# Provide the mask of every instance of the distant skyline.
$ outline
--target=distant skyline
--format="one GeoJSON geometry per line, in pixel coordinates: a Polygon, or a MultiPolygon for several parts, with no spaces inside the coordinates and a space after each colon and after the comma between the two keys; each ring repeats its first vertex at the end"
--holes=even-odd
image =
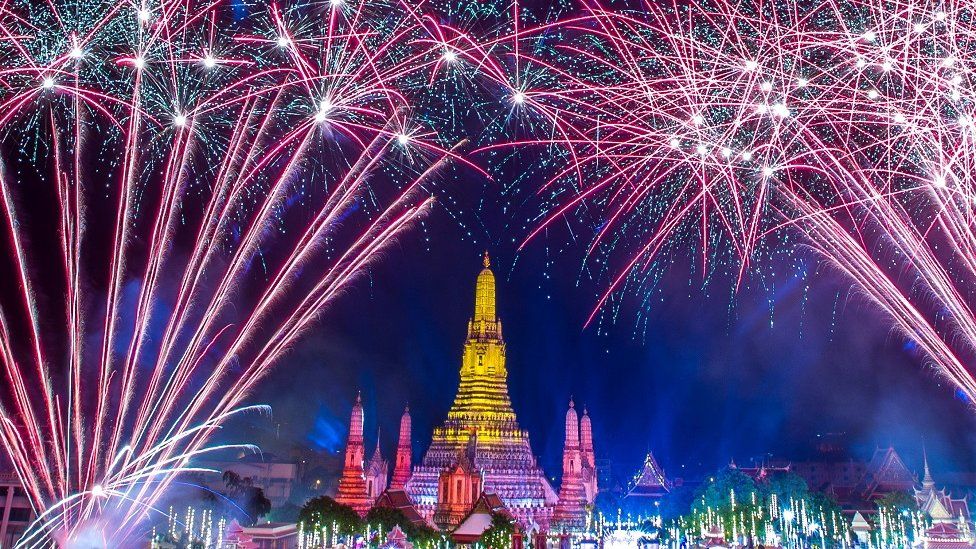
{"type": "Polygon", "coordinates": [[[365,403],[367,449],[371,449],[379,425],[384,455],[392,458],[398,419],[408,401],[414,420],[414,456],[426,450],[432,428],[443,420],[456,390],[464,330],[473,307],[474,283],[483,249],[491,252],[499,286],[499,311],[508,345],[509,385],[516,412],[548,474],[559,476],[564,412],[570,395],[591,411],[598,457],[612,457],[617,468],[636,469],[651,449],[671,476],[709,472],[735,458],[739,462],[767,454],[796,459],[808,456],[819,433],[847,432],[853,453],[868,456],[875,445],[895,444],[910,467],[920,467],[923,441],[936,470],[976,469],[972,451],[976,422],[969,406],[921,363],[910,342],[892,331],[884,318],[825,269],[777,288],[756,289],[754,279],[732,297],[731,282],[713,281],[705,286],[677,265],[666,275],[647,307],[634,295],[626,296],[615,325],[583,328],[602,282],[579,277],[578,252],[557,252],[560,241],[533,241],[518,256],[511,237],[500,239],[511,228],[491,226],[484,211],[479,220],[483,233],[469,236],[456,219],[439,208],[333,307],[256,392],[251,401],[272,404],[283,444],[305,445],[332,453],[342,450],[354,395],[361,389],[365,403]],[[646,331],[634,329],[638,321],[646,323],[646,331]]]}

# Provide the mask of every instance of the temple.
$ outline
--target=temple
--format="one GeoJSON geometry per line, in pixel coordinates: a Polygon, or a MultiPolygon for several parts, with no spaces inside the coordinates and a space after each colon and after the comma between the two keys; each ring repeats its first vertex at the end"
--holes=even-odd
{"type": "Polygon", "coordinates": [[[580,422],[581,460],[581,476],[585,492],[586,503],[591,506],[593,505],[598,492],[598,477],[593,443],[592,426],[588,411],[584,405],[583,415],[580,422]]]}
{"type": "MultiPolygon", "coordinates": [[[[433,518],[442,500],[440,517],[446,517],[446,499],[459,499],[449,490],[446,494],[440,478],[448,474],[454,481],[454,488],[464,492],[467,486],[476,484],[481,491],[497,495],[513,515],[524,524],[536,524],[548,528],[558,497],[533,455],[528,433],[520,429],[508,394],[505,344],[502,333],[502,323],[496,314],[496,285],[489,258],[485,252],[482,269],[477,278],[474,313],[467,325],[467,335],[462,354],[459,388],[444,425],[434,428],[431,444],[420,465],[414,468],[413,473],[405,488],[421,515],[433,518]]],[[[466,505],[465,514],[480,495],[472,492],[454,505],[466,505]]],[[[441,527],[450,525],[441,520],[441,527]]]]}
{"type": "Polygon", "coordinates": [[[365,475],[367,488],[367,497],[371,506],[379,496],[386,490],[388,481],[389,464],[382,456],[380,448],[380,438],[378,434],[374,453],[365,471],[365,475]]]}
{"type": "Polygon", "coordinates": [[[392,490],[402,490],[410,476],[411,472],[411,454],[412,450],[411,443],[411,417],[409,413],[409,407],[407,407],[401,417],[398,443],[393,476],[390,486],[392,490]]]}
{"type": "Polygon", "coordinates": [[[558,495],[533,455],[528,433],[520,428],[508,393],[505,343],[502,334],[502,323],[496,313],[496,285],[489,258],[485,252],[482,269],[477,276],[473,316],[467,322],[467,333],[462,352],[458,390],[445,422],[434,429],[430,445],[420,464],[411,467],[411,418],[407,409],[401,417],[399,438],[392,479],[385,493],[376,492],[385,486],[387,468],[378,448],[369,464],[363,463],[362,408],[359,398],[353,410],[345,464],[336,500],[364,513],[372,503],[403,507],[403,500],[409,500],[412,512],[426,523],[445,531],[456,532],[462,524],[470,525],[472,515],[479,502],[492,501],[517,520],[522,531],[568,530],[583,527],[598,490],[591,420],[585,409],[580,420],[572,402],[567,413],[562,486],[558,495]]]}
{"type": "Polygon", "coordinates": [[[923,545],[928,549],[971,549],[975,541],[971,529],[971,518],[966,497],[954,498],[943,488],[937,489],[929,467],[927,455],[924,455],[924,474],[921,487],[914,490],[915,501],[921,514],[931,524],[921,536],[923,545]]]}
{"type": "Polygon", "coordinates": [[[623,503],[625,507],[640,510],[648,510],[653,505],[661,501],[672,489],[671,483],[668,479],[652,453],[648,451],[642,468],[635,476],[629,485],[623,503]]]}
{"type": "Polygon", "coordinates": [[[577,529],[583,527],[586,521],[586,514],[587,496],[583,480],[583,453],[580,446],[579,422],[574,403],[571,399],[566,416],[564,449],[563,458],[563,473],[559,495],[559,499],[555,510],[554,517],[557,528],[568,529],[577,529]]]}
{"type": "Polygon", "coordinates": [[[364,416],[361,398],[358,394],[350,418],[350,426],[345,453],[344,466],[339,482],[338,491],[336,501],[348,505],[361,515],[365,515],[372,503],[368,495],[364,467],[364,449],[363,430],[364,416]]]}

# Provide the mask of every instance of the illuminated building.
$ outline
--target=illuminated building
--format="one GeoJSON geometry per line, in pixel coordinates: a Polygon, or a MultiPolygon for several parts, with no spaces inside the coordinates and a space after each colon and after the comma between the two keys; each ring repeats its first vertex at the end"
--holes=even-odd
{"type": "Polygon", "coordinates": [[[954,498],[944,489],[937,489],[929,467],[926,454],[923,459],[924,465],[924,474],[921,487],[914,490],[915,499],[919,510],[934,524],[959,522],[968,525],[971,520],[967,498],[954,498]]]}
{"type": "Polygon", "coordinates": [[[582,478],[583,460],[580,443],[578,414],[575,409],[574,402],[570,400],[565,423],[565,437],[563,457],[563,473],[559,496],[559,500],[554,513],[554,520],[558,528],[567,529],[577,529],[585,526],[587,497],[582,478]]]}
{"type": "MultiPolygon", "coordinates": [[[[502,323],[496,314],[495,278],[486,252],[483,267],[477,278],[474,313],[467,325],[467,335],[462,354],[459,387],[445,423],[434,429],[431,443],[421,463],[411,469],[411,418],[407,409],[402,416],[393,476],[385,495],[377,492],[381,477],[385,479],[386,463],[377,452],[365,470],[363,465],[362,406],[358,399],[352,415],[345,465],[336,499],[363,513],[374,500],[385,502],[400,498],[404,492],[424,521],[446,530],[454,529],[468,516],[482,496],[497,498],[525,530],[549,530],[560,499],[533,455],[528,433],[520,428],[508,394],[505,344],[502,334],[502,323]]],[[[597,495],[597,480],[591,422],[585,410],[581,421],[572,405],[566,417],[568,455],[572,456],[568,469],[564,458],[564,492],[568,493],[560,507],[565,519],[559,528],[575,529],[585,523],[586,507],[597,495]]]]}
{"type": "Polygon", "coordinates": [[[386,489],[389,476],[389,469],[388,462],[382,458],[380,447],[380,439],[378,434],[377,436],[376,447],[373,455],[365,471],[367,497],[371,505],[386,489]]]}
{"type": "Polygon", "coordinates": [[[624,500],[628,506],[637,508],[650,509],[650,505],[657,503],[672,490],[672,485],[652,453],[648,452],[641,470],[634,478],[629,486],[624,500]]]}
{"type": "Polygon", "coordinates": [[[591,420],[584,405],[583,415],[580,421],[581,453],[582,465],[581,475],[585,492],[587,504],[593,504],[598,493],[598,476],[594,451],[591,420]]]}
{"type": "Polygon", "coordinates": [[[528,433],[520,429],[508,394],[505,344],[502,334],[502,323],[496,314],[495,279],[487,252],[484,257],[484,267],[477,278],[474,314],[469,321],[460,370],[460,384],[453,404],[443,425],[435,428],[430,446],[421,464],[415,467],[405,489],[422,515],[436,522],[448,523],[462,519],[482,492],[497,495],[522,525],[548,528],[558,498],[532,452],[528,433]],[[458,509],[461,504],[468,505],[460,515],[458,509]],[[446,479],[454,482],[452,486],[445,486],[446,479]]]}
{"type": "Polygon", "coordinates": [[[409,412],[409,407],[407,407],[404,412],[401,418],[398,443],[393,476],[390,486],[391,490],[402,490],[410,476],[411,472],[411,418],[409,412]]]}
{"type": "Polygon", "coordinates": [[[929,467],[927,455],[924,455],[924,474],[921,487],[914,490],[915,500],[922,515],[932,524],[921,537],[922,545],[925,549],[971,549],[974,541],[971,518],[966,497],[954,498],[943,488],[937,489],[929,467]]]}
{"type": "Polygon", "coordinates": [[[350,425],[345,454],[344,467],[340,478],[336,501],[343,504],[348,505],[361,515],[365,515],[371,505],[371,501],[368,496],[364,467],[364,453],[363,428],[364,416],[361,398],[359,394],[353,407],[350,420],[350,425]]]}

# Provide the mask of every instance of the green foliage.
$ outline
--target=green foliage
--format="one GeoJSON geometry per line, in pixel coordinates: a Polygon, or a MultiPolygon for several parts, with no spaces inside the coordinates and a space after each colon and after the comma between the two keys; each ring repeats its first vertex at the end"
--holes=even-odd
{"type": "Polygon", "coordinates": [[[354,534],[363,531],[363,522],[359,516],[351,507],[339,503],[327,496],[321,496],[309,500],[302,508],[298,515],[299,522],[303,524],[306,530],[327,528],[330,532],[334,525],[336,529],[336,534],[341,536],[354,534]]]}
{"type": "Polygon", "coordinates": [[[886,512],[890,514],[915,514],[918,510],[918,506],[915,497],[909,493],[897,491],[894,491],[887,494],[877,501],[878,511],[886,512]]]}
{"type": "Polygon", "coordinates": [[[264,494],[262,488],[254,487],[251,477],[241,477],[233,471],[225,471],[222,476],[228,491],[228,496],[242,512],[237,517],[242,525],[254,525],[259,518],[268,514],[271,510],[271,503],[264,494]]]}
{"type": "Polygon", "coordinates": [[[914,521],[920,521],[917,502],[912,494],[897,491],[888,493],[877,501],[878,513],[871,534],[877,545],[882,546],[890,545],[899,539],[906,538],[913,542],[914,521]],[[885,524],[885,530],[881,529],[881,524],[885,524]]]}
{"type": "Polygon", "coordinates": [[[807,484],[805,480],[797,474],[791,471],[776,471],[769,474],[760,487],[764,496],[769,497],[775,494],[778,501],[783,502],[788,502],[792,500],[799,501],[806,499],[811,495],[807,484]]]}
{"type": "Polygon", "coordinates": [[[483,534],[480,543],[487,549],[509,549],[512,545],[512,541],[515,525],[514,520],[507,516],[502,514],[496,513],[492,515],[492,524],[483,534]]]}
{"type": "Polygon", "coordinates": [[[752,478],[735,468],[728,468],[721,471],[700,488],[692,505],[692,512],[703,512],[709,508],[730,521],[733,515],[754,510],[753,501],[758,494],[759,490],[752,478]]]}
{"type": "Polygon", "coordinates": [[[812,493],[803,478],[791,471],[773,471],[756,481],[737,468],[729,468],[719,472],[696,492],[689,514],[677,518],[672,523],[691,540],[698,539],[703,531],[718,527],[723,531],[726,538],[738,537],[737,541],[749,544],[758,544],[769,528],[780,534],[799,535],[807,546],[837,545],[839,539],[846,539],[850,533],[837,503],[821,493],[812,493]],[[761,539],[754,539],[753,532],[761,539]]]}

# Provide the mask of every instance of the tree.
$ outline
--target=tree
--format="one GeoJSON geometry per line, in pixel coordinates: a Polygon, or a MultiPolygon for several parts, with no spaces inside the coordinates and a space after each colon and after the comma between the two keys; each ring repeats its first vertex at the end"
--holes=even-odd
{"type": "Polygon", "coordinates": [[[766,476],[761,486],[765,496],[770,497],[775,495],[779,503],[792,501],[793,500],[798,501],[807,499],[810,493],[807,483],[802,477],[791,471],[775,471],[766,476]]]}
{"type": "Polygon", "coordinates": [[[337,529],[334,533],[341,536],[355,534],[362,531],[363,522],[357,513],[349,506],[338,503],[333,498],[326,496],[320,496],[307,501],[298,514],[298,521],[303,524],[307,530],[326,528],[330,533],[333,526],[337,529]]]}
{"type": "Polygon", "coordinates": [[[731,520],[731,515],[739,512],[746,508],[751,508],[754,496],[759,492],[752,478],[735,468],[728,468],[721,471],[709,480],[698,493],[693,504],[693,509],[702,512],[709,508],[715,513],[721,516],[728,515],[731,520]]]}
{"type": "Polygon", "coordinates": [[[917,502],[914,496],[906,492],[896,491],[891,491],[877,501],[877,505],[880,511],[886,512],[892,514],[913,514],[918,511],[918,507],[917,502]]]}
{"type": "Polygon", "coordinates": [[[256,523],[259,518],[269,513],[272,506],[270,500],[266,497],[261,488],[253,486],[253,480],[249,477],[242,477],[234,471],[225,471],[222,476],[229,493],[228,497],[237,505],[238,519],[242,524],[249,525],[256,523]]]}
{"type": "Polygon", "coordinates": [[[514,520],[509,516],[499,513],[492,513],[492,525],[482,534],[481,543],[487,549],[509,549],[512,545],[512,539],[514,534],[515,524],[514,520]]]}
{"type": "Polygon", "coordinates": [[[875,522],[875,526],[872,534],[879,545],[884,546],[897,539],[907,538],[912,542],[914,529],[912,523],[918,513],[918,505],[913,495],[905,492],[893,491],[880,498],[876,503],[878,510],[878,518],[875,522]]]}

